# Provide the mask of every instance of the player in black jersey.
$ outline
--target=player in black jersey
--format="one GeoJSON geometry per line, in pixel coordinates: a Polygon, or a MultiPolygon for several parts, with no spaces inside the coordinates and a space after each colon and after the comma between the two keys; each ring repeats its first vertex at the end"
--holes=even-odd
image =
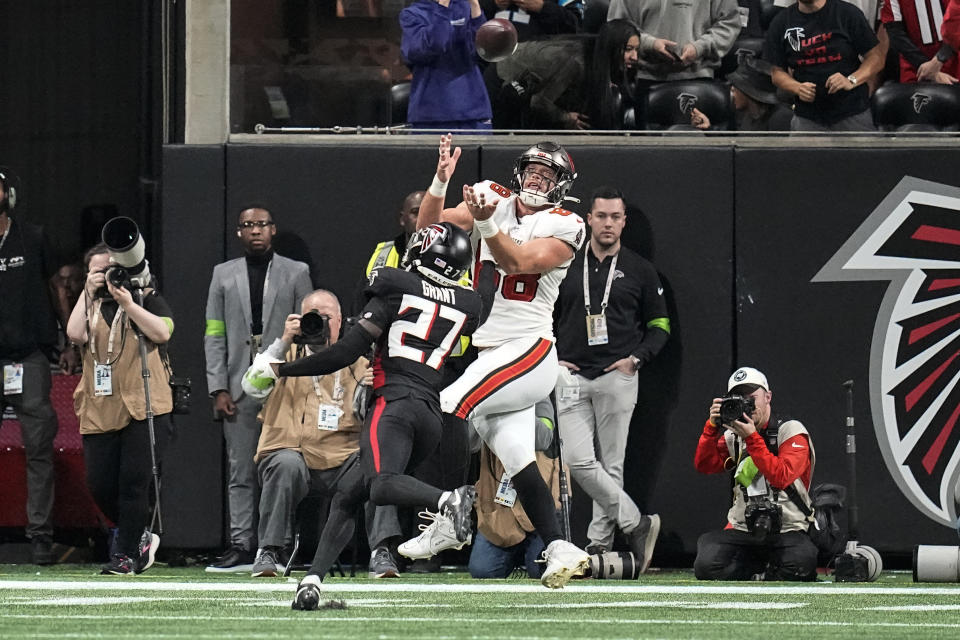
{"type": "Polygon", "coordinates": [[[273,365],[275,374],[288,376],[319,375],[333,372],[357,360],[375,341],[373,401],[361,434],[359,463],[351,465],[341,478],[310,570],[298,587],[293,609],[315,609],[319,602],[319,584],[353,535],[355,510],[368,496],[376,504],[415,506],[437,504],[438,513],[424,513],[446,537],[446,547],[454,537],[458,549],[470,542],[474,489],[470,484],[451,491],[442,491],[407,474],[435,449],[443,423],[439,400],[442,365],[462,335],[470,335],[480,323],[481,304],[479,294],[457,284],[471,263],[472,255],[468,234],[451,223],[427,225],[412,236],[403,263],[407,270],[386,267],[373,271],[365,295],[368,300],[355,327],[330,348],[291,363],[273,365]]]}

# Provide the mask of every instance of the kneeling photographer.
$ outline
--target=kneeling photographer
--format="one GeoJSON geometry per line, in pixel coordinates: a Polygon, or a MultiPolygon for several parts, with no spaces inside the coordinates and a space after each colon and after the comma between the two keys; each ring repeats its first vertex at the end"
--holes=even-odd
{"type": "MultiPolygon", "coordinates": [[[[290,362],[321,351],[338,342],[342,321],[339,301],[332,292],[317,289],[303,299],[300,313],[287,316],[283,333],[253,363],[242,379],[243,392],[257,399],[267,398],[259,415],[262,427],[255,456],[261,488],[258,533],[260,545],[252,569],[252,577],[275,577],[285,551],[294,540],[293,522],[297,508],[307,497],[334,496],[345,471],[357,461],[361,428],[366,406],[366,393],[374,378],[366,357],[361,357],[348,366],[326,375],[276,378],[263,375],[265,361],[290,362]]],[[[368,506],[366,523],[370,548],[375,549],[386,541],[399,538],[400,532],[394,508],[368,506]]],[[[391,558],[391,577],[399,575],[391,558]]]]}
{"type": "Polygon", "coordinates": [[[140,234],[131,220],[117,217],[106,224],[103,237],[108,241],[89,250],[83,259],[87,270],[86,285],[67,322],[67,334],[71,342],[80,346],[83,357],[82,378],[74,393],[74,404],[82,436],[87,485],[98,507],[118,527],[117,539],[109,562],[102,569],[102,573],[118,575],[140,574],[152,565],[160,537],[147,529],[151,522],[150,497],[153,462],[170,436],[173,402],[168,369],[159,347],[168,342],[174,329],[169,306],[153,287],[140,244],[135,269],[119,267],[125,256],[118,253],[108,231],[122,224],[135,240],[140,234]],[[142,365],[149,371],[150,394],[146,394],[142,365]]]}
{"type": "Polygon", "coordinates": [[[776,421],[771,416],[771,391],[765,375],[751,367],[740,367],[729,379],[727,396],[713,399],[696,451],[694,465],[700,473],[733,472],[733,504],[727,515],[728,523],[723,530],[705,533],[699,538],[694,568],[696,577],[702,580],[757,580],[812,581],[816,579],[817,549],[807,532],[813,517],[808,494],[815,462],[814,448],[807,429],[798,420],[776,421]]]}

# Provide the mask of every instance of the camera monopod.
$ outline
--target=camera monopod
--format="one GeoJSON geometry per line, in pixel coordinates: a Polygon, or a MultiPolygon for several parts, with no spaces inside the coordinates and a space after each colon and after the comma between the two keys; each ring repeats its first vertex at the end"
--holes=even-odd
{"type": "MultiPolygon", "coordinates": [[[[154,419],[154,415],[152,407],[150,385],[150,374],[147,364],[147,348],[144,335],[137,325],[132,322],[130,324],[138,340],[142,376],[144,387],[145,411],[150,443],[150,450],[155,501],[153,517],[151,523],[155,520],[157,527],[156,531],[159,536],[163,533],[160,500],[160,477],[156,451],[156,441],[154,419]]],[[[134,300],[139,306],[143,306],[143,289],[135,288],[132,293],[134,300]]]]}
{"type": "Polygon", "coordinates": [[[562,445],[562,439],[559,426],[557,403],[556,395],[555,391],[551,391],[549,397],[552,407],[554,427],[555,442],[557,449],[557,460],[559,469],[558,476],[561,511],[561,524],[563,536],[566,541],[571,542],[572,538],[570,523],[570,498],[568,481],[563,462],[562,445]]]}
{"type": "Polygon", "coordinates": [[[856,442],[855,422],[853,410],[853,380],[847,380],[842,385],[845,390],[846,399],[846,445],[848,476],[847,507],[848,523],[848,538],[844,553],[836,557],[835,580],[841,582],[853,582],[876,581],[882,570],[882,561],[878,552],[871,547],[859,544],[859,517],[857,499],[856,442]]]}

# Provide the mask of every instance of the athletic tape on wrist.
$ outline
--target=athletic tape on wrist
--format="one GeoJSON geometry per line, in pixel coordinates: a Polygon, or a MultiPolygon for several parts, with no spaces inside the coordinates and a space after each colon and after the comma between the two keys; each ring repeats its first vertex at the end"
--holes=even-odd
{"type": "Polygon", "coordinates": [[[436,197],[444,197],[447,189],[448,183],[441,181],[437,175],[435,175],[431,184],[427,192],[436,197]]]}
{"type": "Polygon", "coordinates": [[[500,231],[496,222],[491,218],[483,220],[474,220],[474,226],[479,232],[482,238],[486,239],[494,236],[500,231]]]}

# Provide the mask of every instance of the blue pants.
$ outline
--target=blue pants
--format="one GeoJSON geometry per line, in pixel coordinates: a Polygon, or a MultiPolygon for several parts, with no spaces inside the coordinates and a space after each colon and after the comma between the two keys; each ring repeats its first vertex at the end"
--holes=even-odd
{"type": "Polygon", "coordinates": [[[511,547],[499,547],[488,540],[477,530],[471,550],[468,569],[472,577],[476,579],[501,579],[509,577],[522,558],[529,577],[539,579],[544,569],[544,564],[537,562],[545,547],[539,536],[531,532],[524,541],[511,547]]]}

